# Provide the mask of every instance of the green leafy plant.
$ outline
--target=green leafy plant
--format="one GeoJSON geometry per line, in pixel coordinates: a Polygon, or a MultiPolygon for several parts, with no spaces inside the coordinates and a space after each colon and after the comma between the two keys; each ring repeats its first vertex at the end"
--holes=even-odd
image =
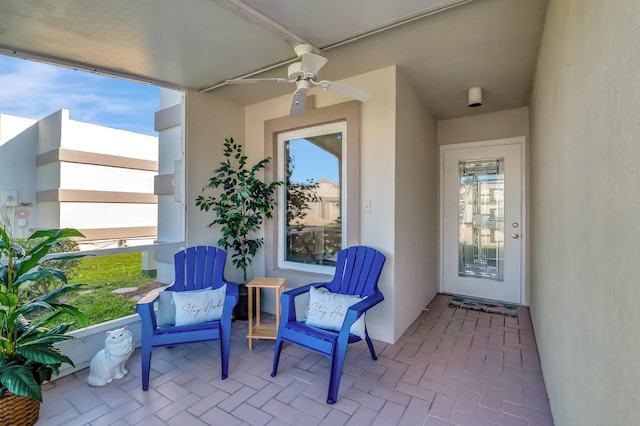
{"type": "MultiPolygon", "coordinates": [[[[72,323],[67,322],[51,328],[47,328],[48,323],[64,313],[82,324],[86,323],[86,317],[75,307],[61,303],[57,303],[57,299],[64,295],[78,290],[81,284],[67,285],[55,289],[30,300],[22,300],[21,295],[28,294],[31,286],[42,279],[51,280],[57,279],[67,284],[67,277],[64,271],[46,265],[44,258],[61,239],[83,236],[80,232],[74,229],[54,229],[37,231],[28,240],[35,239],[39,242],[26,250],[13,240],[7,227],[0,223],[0,391],[0,398],[6,391],[42,401],[41,384],[57,374],[62,363],[75,364],[53,344],[74,338],[65,334],[72,323]]],[[[50,260],[62,258],[64,256],[53,256],[50,260]]]]}
{"type": "Polygon", "coordinates": [[[316,194],[320,185],[311,178],[306,179],[305,182],[294,182],[290,180],[295,168],[293,158],[289,153],[286,171],[286,179],[287,217],[287,223],[291,226],[303,228],[302,221],[308,214],[310,210],[309,203],[316,203],[322,199],[316,194]]]}
{"type": "Polygon", "coordinates": [[[259,229],[266,218],[272,218],[272,211],[277,204],[273,196],[277,186],[284,184],[278,181],[266,184],[258,176],[270,161],[271,156],[259,161],[253,166],[247,166],[247,156],[243,154],[242,145],[234,143],[233,138],[225,139],[223,154],[225,158],[214,171],[209,183],[203,190],[220,188],[221,192],[214,195],[201,195],[196,198],[196,205],[203,211],[212,211],[216,213],[216,217],[208,226],[221,225],[221,236],[217,244],[226,250],[231,249],[232,264],[243,271],[243,282],[240,287],[241,291],[246,292],[244,285],[247,281],[247,268],[252,262],[253,258],[264,242],[263,238],[252,238],[252,234],[259,229]]]}
{"type": "MultiPolygon", "coordinates": [[[[66,284],[58,279],[49,279],[46,277],[33,282],[28,289],[20,294],[20,300],[25,300],[34,298],[52,291],[57,288],[61,287],[66,284]]],[[[64,257],[57,260],[49,260],[45,263],[49,268],[62,270],[70,281],[74,278],[81,259],[64,257]]],[[[71,238],[62,238],[56,242],[56,244],[51,246],[50,254],[57,253],[76,252],[80,250],[77,242],[71,238]]],[[[13,241],[27,250],[29,250],[37,245],[41,239],[34,239],[20,238],[13,241]]]]}

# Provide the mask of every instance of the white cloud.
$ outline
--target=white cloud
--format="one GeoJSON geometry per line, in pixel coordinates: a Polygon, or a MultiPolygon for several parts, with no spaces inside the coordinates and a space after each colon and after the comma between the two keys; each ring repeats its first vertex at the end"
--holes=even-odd
{"type": "Polygon", "coordinates": [[[102,125],[153,134],[153,113],[158,109],[159,89],[149,86],[112,78],[21,59],[0,55],[0,113],[36,119],[40,119],[62,108],[68,109],[72,119],[102,125]]]}

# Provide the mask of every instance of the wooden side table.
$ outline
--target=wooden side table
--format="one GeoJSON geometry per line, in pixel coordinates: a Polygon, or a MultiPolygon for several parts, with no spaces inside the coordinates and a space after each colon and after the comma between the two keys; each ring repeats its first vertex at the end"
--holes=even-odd
{"type": "Polygon", "coordinates": [[[256,278],[247,284],[248,292],[248,307],[249,311],[248,316],[248,341],[249,349],[252,350],[252,339],[270,339],[275,340],[277,336],[277,330],[280,319],[280,295],[285,289],[286,279],[282,278],[256,278]],[[276,314],[275,324],[261,324],[260,315],[260,288],[274,288],[276,292],[275,308],[276,314]],[[254,290],[256,295],[256,320],[254,325],[253,314],[253,304],[254,290]]]}

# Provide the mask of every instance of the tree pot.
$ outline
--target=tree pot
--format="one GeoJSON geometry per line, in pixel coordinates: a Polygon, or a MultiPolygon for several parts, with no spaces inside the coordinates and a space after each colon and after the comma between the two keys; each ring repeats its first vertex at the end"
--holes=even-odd
{"type": "Polygon", "coordinates": [[[14,394],[6,390],[0,398],[0,426],[20,425],[31,426],[37,422],[39,416],[40,406],[40,402],[32,398],[27,397],[14,394]]]}
{"type": "MultiPolygon", "coordinates": [[[[239,299],[237,305],[233,308],[234,318],[237,320],[245,321],[248,320],[248,293],[239,293],[239,299]]],[[[254,314],[255,312],[255,305],[254,307],[254,314]]]]}

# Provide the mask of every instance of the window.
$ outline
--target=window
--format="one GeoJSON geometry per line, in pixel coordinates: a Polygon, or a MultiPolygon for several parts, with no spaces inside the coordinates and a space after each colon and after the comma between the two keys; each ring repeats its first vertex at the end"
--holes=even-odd
{"type": "MultiPolygon", "coordinates": [[[[360,220],[360,149],[360,102],[352,101],[318,108],[308,108],[302,116],[292,117],[285,116],[265,121],[264,128],[265,155],[273,158],[272,166],[267,172],[267,180],[284,180],[289,166],[284,160],[284,144],[278,141],[301,139],[314,140],[324,135],[342,133],[339,150],[330,152],[341,161],[334,163],[338,176],[333,172],[334,182],[338,188],[340,195],[331,200],[326,194],[324,206],[319,202],[309,204],[309,209],[327,208],[326,215],[332,215],[334,221],[339,218],[341,248],[359,244],[360,220]],[[326,127],[338,125],[342,127],[326,127]],[[311,133],[315,129],[318,133],[311,133]]],[[[331,264],[330,256],[323,255],[323,264],[285,261],[287,233],[285,223],[286,212],[285,207],[284,188],[280,187],[282,200],[278,200],[278,214],[272,219],[265,221],[265,248],[266,276],[286,277],[292,283],[304,283],[311,279],[323,280],[334,274],[334,268],[331,264]]],[[[315,166],[316,156],[310,166],[304,165],[302,157],[295,152],[298,147],[293,143],[294,155],[293,172],[307,172],[315,166]]],[[[316,146],[312,143],[316,152],[322,152],[325,157],[329,155],[328,146],[316,146]]],[[[321,177],[328,177],[314,175],[322,189],[321,177]]],[[[301,182],[305,183],[304,173],[301,182]]],[[[301,179],[296,177],[293,182],[301,179]]]]}
{"type": "Polygon", "coordinates": [[[278,268],[299,269],[307,271],[331,273],[337,254],[345,245],[343,227],[345,223],[346,212],[342,201],[345,193],[347,172],[344,166],[346,162],[346,121],[339,122],[280,133],[277,141],[278,169],[278,179],[285,182],[285,186],[279,190],[278,229],[279,250],[278,257],[278,268]]]}

